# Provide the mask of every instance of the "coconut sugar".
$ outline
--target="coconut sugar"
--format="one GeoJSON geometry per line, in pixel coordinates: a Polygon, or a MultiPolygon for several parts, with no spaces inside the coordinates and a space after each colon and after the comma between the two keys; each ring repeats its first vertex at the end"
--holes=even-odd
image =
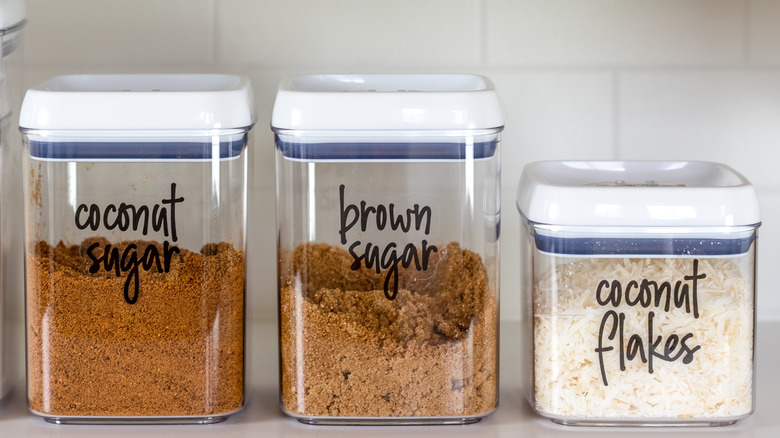
{"type": "MultiPolygon", "coordinates": [[[[51,245],[44,241],[34,242],[27,255],[28,393],[30,409],[43,415],[81,417],[178,417],[228,414],[240,409],[244,402],[244,254],[227,243],[207,244],[198,252],[183,249],[173,254],[168,273],[151,269],[138,271],[140,294],[131,305],[122,294],[128,280],[109,270],[91,273],[86,251],[94,245],[110,245],[105,238],[86,239],[81,245],[51,245]]],[[[164,251],[162,243],[134,241],[112,244],[123,252],[134,245],[164,251]]]]}

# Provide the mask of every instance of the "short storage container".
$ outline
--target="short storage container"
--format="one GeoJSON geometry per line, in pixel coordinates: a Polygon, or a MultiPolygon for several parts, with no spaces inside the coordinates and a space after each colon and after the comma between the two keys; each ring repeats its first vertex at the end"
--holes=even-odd
{"type": "Polygon", "coordinates": [[[754,409],[754,333],[757,230],[761,222],[755,190],[745,178],[725,165],[701,162],[541,162],[528,165],[523,171],[516,200],[522,217],[522,265],[528,356],[532,373],[530,399],[533,408],[543,416],[564,424],[697,424],[722,425],[747,417],[754,409]]]}

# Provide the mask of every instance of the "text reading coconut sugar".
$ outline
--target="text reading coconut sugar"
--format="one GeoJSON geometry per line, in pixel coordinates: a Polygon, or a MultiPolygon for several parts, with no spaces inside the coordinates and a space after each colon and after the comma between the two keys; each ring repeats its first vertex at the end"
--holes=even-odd
{"type": "MultiPolygon", "coordinates": [[[[176,217],[176,204],[184,202],[184,197],[176,197],[176,183],[171,183],[169,197],[152,206],[136,206],[128,203],[110,204],[102,207],[96,204],[80,204],[75,211],[75,224],[81,231],[88,228],[94,232],[102,228],[109,230],[117,229],[121,231],[140,231],[145,237],[150,231],[161,232],[166,238],[170,237],[173,242],[177,242],[176,217]]],[[[128,244],[123,251],[109,243],[99,252],[101,242],[94,242],[87,249],[87,255],[92,263],[88,271],[95,275],[101,268],[108,272],[114,272],[116,276],[127,275],[124,287],[124,299],[129,304],[135,304],[139,294],[139,268],[148,271],[155,269],[158,273],[169,272],[173,254],[180,253],[180,249],[166,239],[163,243],[162,254],[155,243],[151,243],[141,250],[135,243],[128,244]],[[130,284],[134,285],[131,292],[130,284]]]]}

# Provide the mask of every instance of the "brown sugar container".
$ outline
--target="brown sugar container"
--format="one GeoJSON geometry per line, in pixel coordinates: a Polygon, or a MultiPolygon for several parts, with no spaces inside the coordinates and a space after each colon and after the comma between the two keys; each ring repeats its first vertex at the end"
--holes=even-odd
{"type": "Polygon", "coordinates": [[[79,75],[54,78],[27,92],[19,121],[25,144],[27,381],[29,410],[51,422],[118,423],[129,422],[204,423],[221,421],[244,406],[245,334],[245,226],[247,146],[254,117],[250,84],[245,78],[225,75],[79,75]]]}
{"type": "Polygon", "coordinates": [[[484,77],[468,75],[319,75],[288,78],[279,87],[272,118],[276,144],[281,376],[281,405],[287,414],[307,423],[403,424],[476,422],[496,409],[498,390],[498,332],[500,144],[504,115],[491,82],[484,77]]]}

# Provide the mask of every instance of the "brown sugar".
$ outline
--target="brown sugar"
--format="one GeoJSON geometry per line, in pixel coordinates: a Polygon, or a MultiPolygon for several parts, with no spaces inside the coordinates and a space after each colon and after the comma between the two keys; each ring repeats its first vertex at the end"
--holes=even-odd
{"type": "MultiPolygon", "coordinates": [[[[84,252],[88,246],[102,239],[89,239],[80,245],[67,246],[62,243],[52,246],[43,241],[32,243],[27,256],[28,391],[30,409],[46,416],[156,417],[213,416],[232,413],[244,404],[244,331],[245,269],[243,253],[227,243],[208,244],[198,253],[183,249],[173,256],[169,272],[139,271],[139,295],[135,304],[128,304],[122,294],[126,279],[109,271],[89,272],[90,263],[84,252]]],[[[114,245],[122,249],[133,243],[140,247],[156,244],[162,253],[162,245],[154,242],[124,242],[114,245]]]]}
{"type": "Polygon", "coordinates": [[[395,300],[388,300],[383,293],[384,276],[368,269],[351,271],[351,255],[343,248],[321,244],[303,244],[281,258],[280,315],[282,394],[284,408],[295,415],[317,417],[462,417],[488,414],[496,407],[497,391],[497,301],[490,288],[486,269],[477,254],[453,242],[435,252],[429,271],[406,269],[399,272],[399,292],[395,300]]]}

